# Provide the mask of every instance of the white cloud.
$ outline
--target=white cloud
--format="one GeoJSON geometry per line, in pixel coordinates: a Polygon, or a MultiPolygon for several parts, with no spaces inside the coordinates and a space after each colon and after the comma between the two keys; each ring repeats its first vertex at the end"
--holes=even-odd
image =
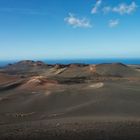
{"type": "Polygon", "coordinates": [[[109,6],[105,6],[102,10],[104,14],[111,12],[117,13],[121,15],[128,14],[130,14],[136,11],[137,7],[138,7],[136,3],[133,1],[131,4],[121,3],[117,6],[113,7],[109,6]]]}
{"type": "Polygon", "coordinates": [[[111,28],[115,27],[119,24],[119,20],[117,19],[113,20],[110,20],[109,23],[109,27],[111,27],[111,28]]]}
{"type": "Polygon", "coordinates": [[[70,15],[63,20],[68,23],[70,25],[76,28],[77,27],[89,28],[92,27],[92,26],[89,20],[85,18],[79,18],[74,15],[70,13],[68,14],[70,15]]]}
{"type": "Polygon", "coordinates": [[[103,10],[103,14],[104,12],[105,14],[110,12],[112,9],[110,6],[107,6],[102,9],[103,10]]]}
{"type": "Polygon", "coordinates": [[[91,12],[92,14],[96,14],[98,11],[98,10],[100,7],[102,3],[102,0],[98,0],[93,8],[91,12]]]}
{"type": "Polygon", "coordinates": [[[128,5],[124,3],[123,3],[118,6],[113,8],[112,11],[118,13],[122,15],[126,14],[130,14],[135,11],[138,6],[137,6],[135,2],[133,2],[129,5],[128,5]]]}

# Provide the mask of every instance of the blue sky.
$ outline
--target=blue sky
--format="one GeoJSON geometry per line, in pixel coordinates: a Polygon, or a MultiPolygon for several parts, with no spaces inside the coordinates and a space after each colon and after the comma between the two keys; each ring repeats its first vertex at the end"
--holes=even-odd
{"type": "Polygon", "coordinates": [[[68,59],[91,58],[140,58],[140,10],[139,6],[140,4],[140,0],[0,0],[0,60],[30,59],[68,59]]]}

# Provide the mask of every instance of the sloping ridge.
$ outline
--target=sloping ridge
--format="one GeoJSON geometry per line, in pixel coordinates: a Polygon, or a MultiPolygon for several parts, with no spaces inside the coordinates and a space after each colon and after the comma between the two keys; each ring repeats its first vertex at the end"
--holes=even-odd
{"type": "Polygon", "coordinates": [[[136,71],[136,70],[121,63],[108,63],[104,64],[99,64],[95,66],[96,70],[96,73],[100,74],[98,75],[111,76],[118,76],[123,77],[128,76],[132,77],[130,76],[140,76],[140,73],[136,71]]]}
{"type": "Polygon", "coordinates": [[[108,76],[127,77],[140,76],[140,72],[136,71],[137,70],[133,68],[128,66],[121,63],[103,63],[105,64],[91,65],[71,65],[64,70],[64,72],[63,70],[59,76],[64,77],[72,77],[70,78],[77,77],[85,77],[94,76],[92,75],[97,76],[95,75],[102,76],[108,76]]]}
{"type": "Polygon", "coordinates": [[[82,77],[86,77],[90,76],[90,74],[89,65],[79,64],[72,64],[68,66],[67,65],[66,69],[59,74],[60,77],[64,77],[75,78],[82,77]]]}
{"type": "Polygon", "coordinates": [[[30,78],[20,86],[20,89],[31,89],[29,90],[33,89],[42,88],[47,88],[47,86],[51,84],[52,85],[57,85],[58,84],[57,81],[53,80],[50,80],[45,77],[41,76],[35,76],[30,78]]]}

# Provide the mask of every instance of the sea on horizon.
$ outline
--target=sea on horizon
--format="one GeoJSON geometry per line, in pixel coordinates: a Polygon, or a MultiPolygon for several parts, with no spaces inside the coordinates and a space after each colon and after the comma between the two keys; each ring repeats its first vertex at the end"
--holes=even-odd
{"type": "MultiPolygon", "coordinates": [[[[136,65],[134,64],[140,65],[140,58],[138,59],[54,59],[38,60],[34,60],[37,61],[42,61],[47,64],[66,64],[77,63],[90,64],[94,64],[109,63],[118,63],[129,64],[136,65]]],[[[19,61],[20,61],[22,60],[11,61],[13,60],[9,61],[11,60],[7,61],[0,61],[0,67],[1,67],[5,66],[9,64],[13,64],[19,61]]]]}

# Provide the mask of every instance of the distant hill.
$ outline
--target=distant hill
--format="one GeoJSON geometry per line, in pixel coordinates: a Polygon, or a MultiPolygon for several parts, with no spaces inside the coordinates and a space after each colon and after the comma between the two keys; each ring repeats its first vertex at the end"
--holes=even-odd
{"type": "Polygon", "coordinates": [[[9,74],[14,74],[12,75],[21,74],[28,74],[40,72],[42,68],[46,68],[47,66],[46,64],[40,61],[24,60],[26,61],[20,61],[16,63],[12,64],[10,64],[2,68],[1,71],[3,70],[5,72],[9,74]]]}
{"type": "Polygon", "coordinates": [[[126,76],[136,76],[140,75],[139,72],[138,73],[135,69],[121,63],[113,63],[109,64],[100,64],[95,66],[96,72],[97,73],[100,75],[111,76],[123,76],[121,77],[126,76]]]}
{"type": "Polygon", "coordinates": [[[34,67],[43,66],[46,64],[41,61],[34,61],[30,60],[26,60],[24,61],[20,61],[14,64],[9,64],[9,65],[5,67],[5,68],[9,69],[7,68],[12,69],[25,69],[26,71],[27,68],[34,67]]]}

